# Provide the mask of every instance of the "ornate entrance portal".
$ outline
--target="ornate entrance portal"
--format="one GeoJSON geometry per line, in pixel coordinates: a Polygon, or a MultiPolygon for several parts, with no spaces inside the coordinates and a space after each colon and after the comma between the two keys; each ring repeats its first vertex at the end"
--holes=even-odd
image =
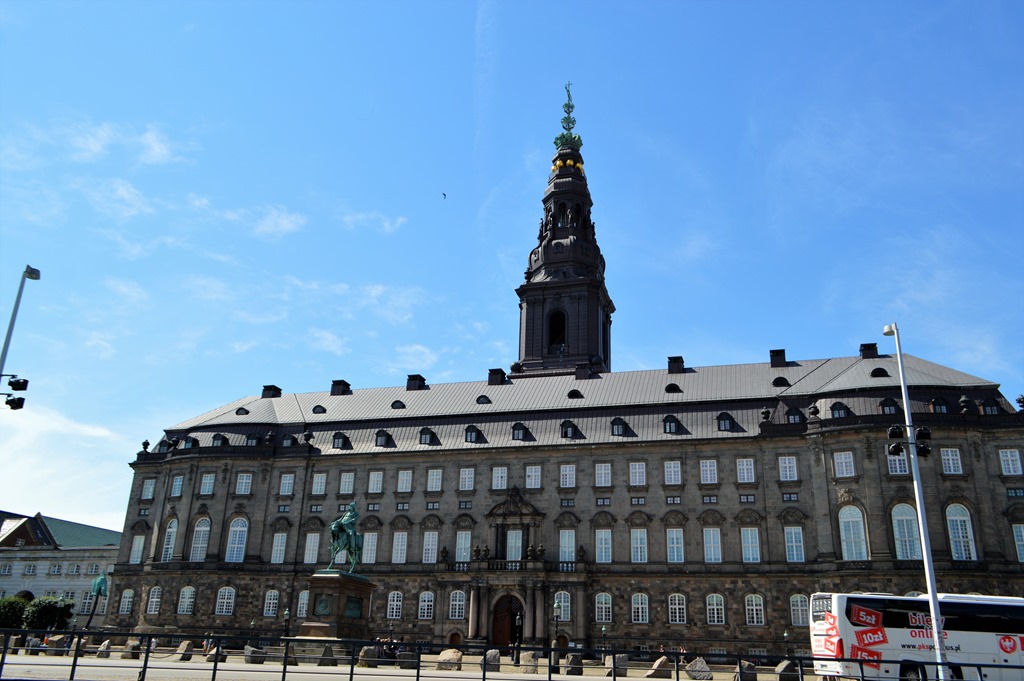
{"type": "Polygon", "coordinates": [[[523,606],[519,599],[511,595],[504,595],[495,604],[493,611],[491,627],[491,644],[502,647],[517,643],[522,643],[523,627],[523,606]]]}

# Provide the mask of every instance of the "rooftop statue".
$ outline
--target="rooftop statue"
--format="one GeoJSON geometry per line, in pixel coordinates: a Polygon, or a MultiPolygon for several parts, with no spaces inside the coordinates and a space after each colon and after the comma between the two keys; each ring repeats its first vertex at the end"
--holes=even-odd
{"type": "Polygon", "coordinates": [[[567,98],[567,102],[563,105],[563,109],[566,115],[561,120],[562,125],[564,132],[557,136],[554,141],[556,148],[569,147],[579,150],[582,145],[582,140],[580,136],[571,132],[576,122],[572,114],[574,107],[571,96],[571,82],[568,82],[565,87],[567,98]]]}
{"type": "Polygon", "coordinates": [[[331,562],[327,569],[329,570],[333,567],[337,555],[342,551],[346,551],[349,564],[349,573],[353,572],[361,557],[363,542],[363,536],[355,530],[359,514],[356,508],[356,503],[352,502],[346,508],[344,514],[330,525],[331,539],[331,562]]]}

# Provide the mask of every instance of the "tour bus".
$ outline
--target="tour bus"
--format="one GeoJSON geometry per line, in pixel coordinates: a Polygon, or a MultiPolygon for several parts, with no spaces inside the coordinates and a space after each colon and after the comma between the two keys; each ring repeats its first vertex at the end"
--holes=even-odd
{"type": "MultiPolygon", "coordinates": [[[[815,673],[820,676],[881,680],[921,681],[938,679],[928,595],[905,597],[883,594],[816,593],[811,596],[810,636],[815,673]]],[[[946,667],[944,678],[984,681],[1021,681],[1024,677],[1024,598],[976,595],[938,594],[946,667]]]]}

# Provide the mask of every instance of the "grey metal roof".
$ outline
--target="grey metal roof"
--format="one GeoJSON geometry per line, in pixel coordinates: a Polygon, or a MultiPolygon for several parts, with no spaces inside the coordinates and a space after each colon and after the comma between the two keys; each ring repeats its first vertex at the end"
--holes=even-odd
{"type": "MultiPolygon", "coordinates": [[[[539,412],[571,413],[605,409],[627,411],[631,408],[663,405],[668,413],[702,404],[760,401],[773,404],[788,398],[805,398],[866,390],[899,388],[899,371],[895,357],[885,355],[867,360],[859,357],[790,361],[785,367],[773,368],[769,363],[688,368],[682,373],[654,370],[606,373],[579,381],[574,375],[514,377],[501,386],[482,381],[430,385],[424,390],[408,390],[403,386],[357,389],[346,395],[331,395],[330,391],[284,395],[274,398],[248,396],[173,426],[167,432],[222,429],[236,433],[268,424],[283,426],[307,425],[315,431],[318,424],[359,423],[362,428],[375,421],[383,428],[396,421],[424,419],[437,424],[447,417],[469,419],[514,414],[526,415],[539,412]],[[773,380],[781,375],[789,381],[790,387],[774,387],[773,380]],[[870,376],[873,369],[884,368],[889,376],[877,378],[870,376]],[[675,383],[683,392],[666,392],[666,386],[675,383]],[[569,398],[569,392],[575,390],[583,395],[579,399],[569,398]],[[476,398],[484,394],[490,403],[479,404],[476,398]],[[324,407],[323,414],[313,413],[316,406],[324,407]],[[398,400],[405,408],[391,407],[398,400]],[[243,406],[248,414],[235,413],[243,406]]],[[[992,382],[905,354],[908,385],[949,390],[998,389],[992,382]]]]}

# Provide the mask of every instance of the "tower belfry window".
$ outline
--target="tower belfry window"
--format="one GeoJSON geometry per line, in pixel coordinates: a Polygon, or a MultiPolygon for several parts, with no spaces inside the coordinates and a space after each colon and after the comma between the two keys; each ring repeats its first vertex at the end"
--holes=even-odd
{"type": "Polygon", "coordinates": [[[548,338],[548,344],[551,352],[558,352],[564,349],[566,342],[566,320],[564,312],[557,310],[551,313],[549,317],[548,338]]]}

